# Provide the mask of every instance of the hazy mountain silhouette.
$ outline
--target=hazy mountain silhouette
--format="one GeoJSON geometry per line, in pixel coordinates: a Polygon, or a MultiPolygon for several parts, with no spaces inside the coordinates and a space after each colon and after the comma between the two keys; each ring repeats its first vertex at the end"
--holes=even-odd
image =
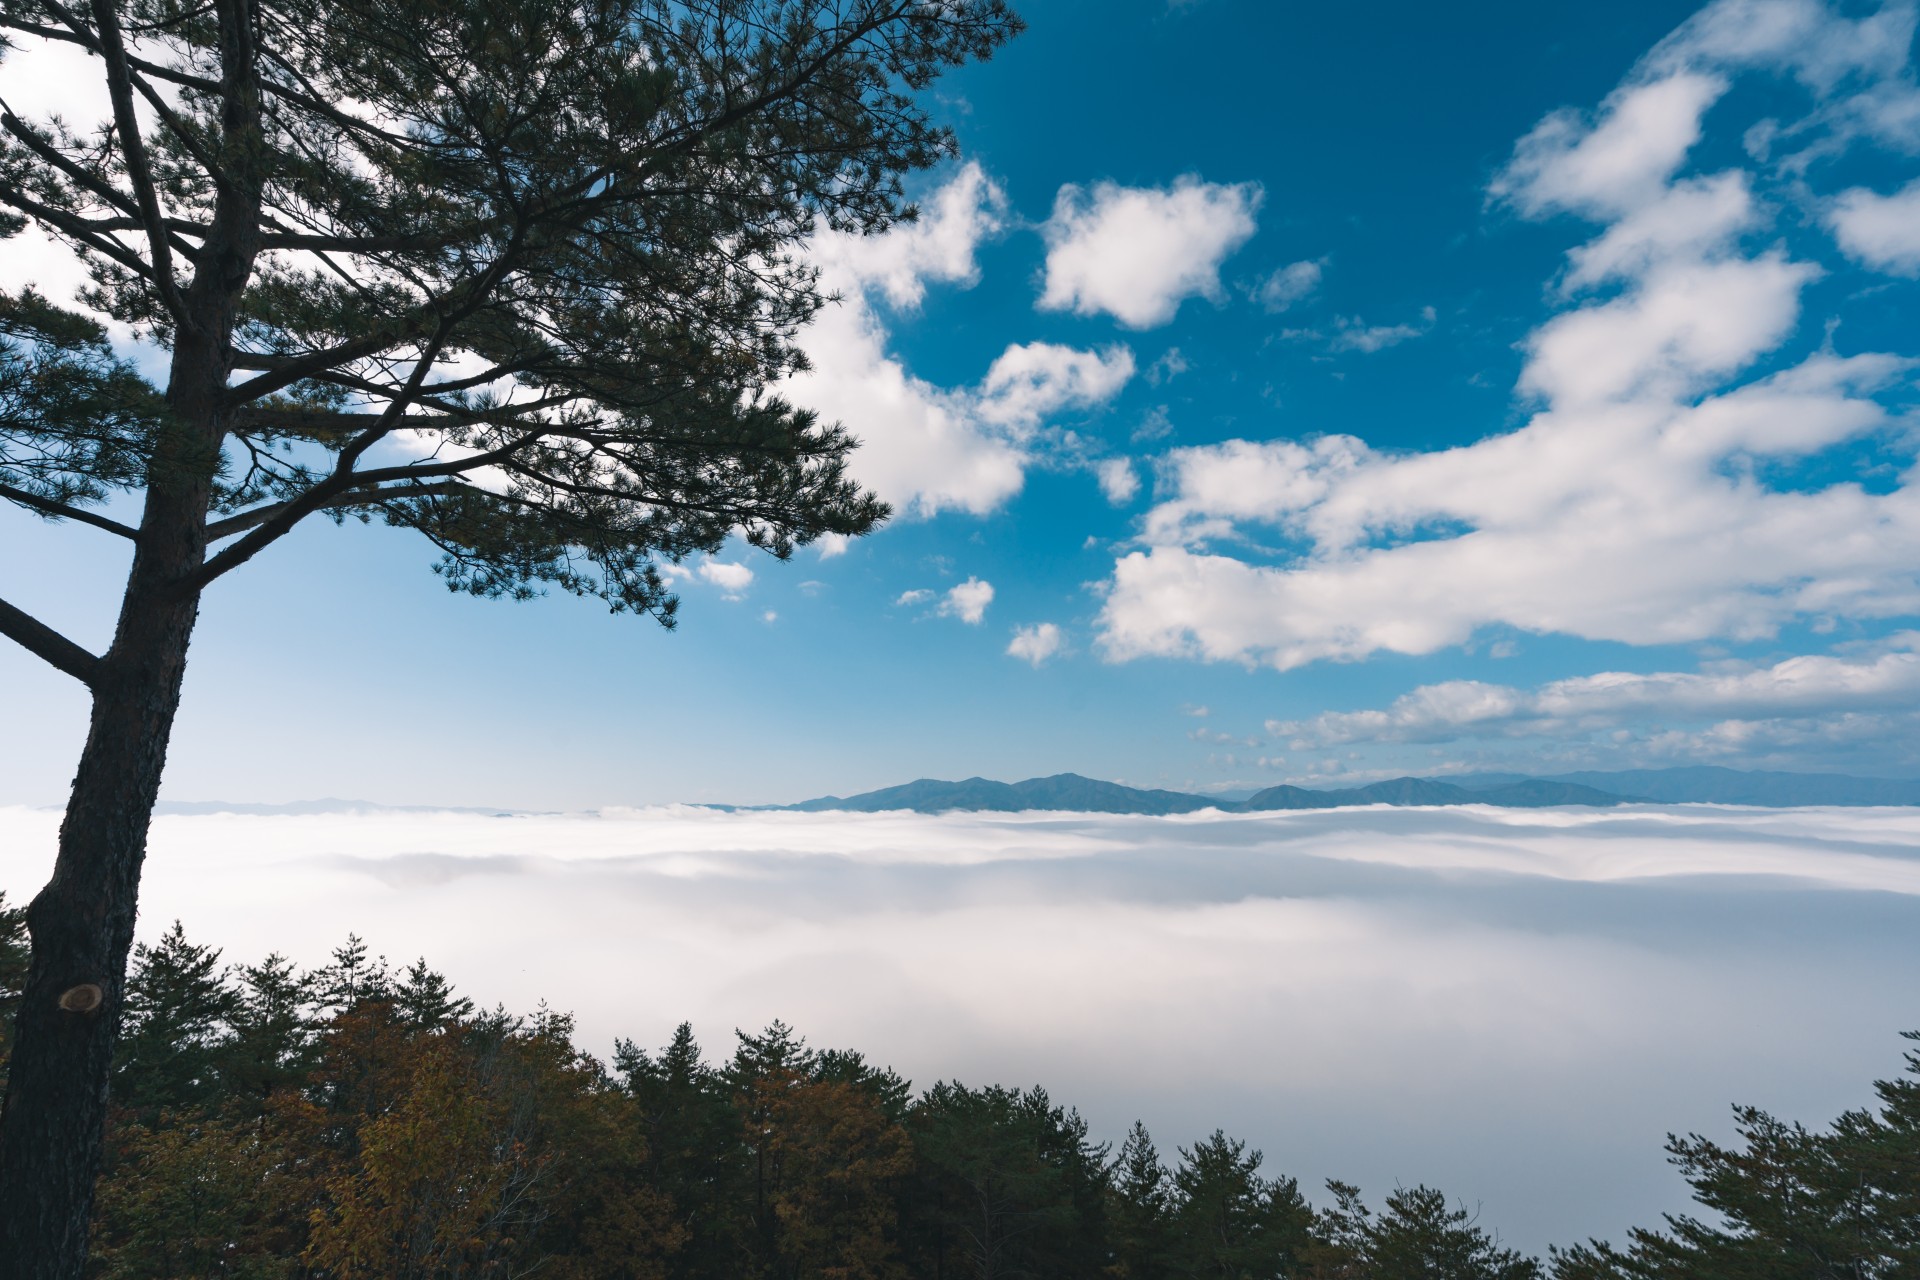
{"type": "Polygon", "coordinates": [[[1848,775],[1739,771],[1714,765],[1663,769],[1587,771],[1542,777],[1513,773],[1485,773],[1436,778],[1404,777],[1350,788],[1313,789],[1284,784],[1266,788],[1243,800],[1156,789],[1139,789],[1067,773],[1010,784],[978,777],[955,781],[927,779],[848,797],[824,797],[780,808],[809,811],[998,811],[1055,810],[1110,813],[1175,814],[1210,808],[1231,812],[1319,809],[1379,804],[1406,806],[1493,805],[1502,807],[1609,806],[1631,803],[1704,803],[1786,807],[1805,805],[1920,805],[1920,781],[1853,777],[1848,775]]]}
{"type": "MultiPolygon", "coordinates": [[[[1717,766],[1686,766],[1658,769],[1571,772],[1532,780],[1571,784],[1640,797],[1662,803],[1713,803],[1773,807],[1820,806],[1920,805],[1920,781],[1862,777],[1839,774],[1739,770],[1717,766]]],[[[1451,778],[1452,783],[1477,791],[1510,785],[1526,775],[1487,773],[1451,778]]]]}

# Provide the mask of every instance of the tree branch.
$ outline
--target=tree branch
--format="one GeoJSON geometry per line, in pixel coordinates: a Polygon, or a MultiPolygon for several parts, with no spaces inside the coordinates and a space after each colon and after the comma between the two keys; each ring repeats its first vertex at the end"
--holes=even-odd
{"type": "Polygon", "coordinates": [[[448,478],[498,464],[537,440],[546,430],[542,427],[510,440],[492,450],[447,462],[416,466],[394,467],[359,473],[335,473],[297,497],[279,505],[248,534],[224,550],[205,559],[199,571],[186,580],[185,586],[198,591],[220,576],[242,564],[286,534],[306,516],[326,508],[334,499],[369,486],[395,481],[448,478]]]}
{"type": "MultiPolygon", "coordinates": [[[[455,480],[445,480],[429,484],[396,485],[364,492],[350,492],[319,505],[315,511],[340,510],[363,506],[373,506],[388,501],[401,499],[440,496],[472,490],[470,486],[455,480]]],[[[238,534],[265,522],[291,505],[291,501],[258,507],[215,522],[206,527],[206,538],[211,543],[238,534]]]]}
{"type": "Polygon", "coordinates": [[[59,670],[92,687],[98,679],[103,660],[4,600],[0,600],[0,634],[12,639],[59,670]]]}
{"type": "Polygon", "coordinates": [[[0,497],[52,517],[73,520],[99,528],[131,540],[137,538],[137,531],[131,527],[96,513],[62,503],[4,484],[0,484],[0,497]]]}
{"type": "Polygon", "coordinates": [[[108,73],[107,79],[123,156],[148,237],[155,286],[163,304],[179,324],[190,325],[190,318],[179,293],[172,269],[172,248],[154,182],[152,167],[134,107],[131,74],[113,0],[93,0],[92,9],[108,73]]]}

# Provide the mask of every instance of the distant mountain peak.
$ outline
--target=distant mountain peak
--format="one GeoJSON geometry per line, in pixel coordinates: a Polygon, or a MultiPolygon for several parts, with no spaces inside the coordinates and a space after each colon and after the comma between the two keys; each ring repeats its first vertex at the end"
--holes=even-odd
{"type": "Polygon", "coordinates": [[[1429,777],[1408,776],[1337,789],[1317,789],[1288,784],[1267,787],[1243,801],[1170,790],[1137,788],[1068,772],[1010,783],[975,776],[957,782],[929,778],[848,797],[823,797],[782,808],[806,811],[1067,811],[1164,815],[1214,808],[1231,813],[1366,806],[1441,806],[1479,804],[1518,808],[1567,806],[1602,807],[1633,803],[1710,803],[1772,807],[1892,805],[1920,805],[1920,781],[1852,777],[1847,775],[1750,772],[1709,765],[1646,770],[1590,771],[1543,777],[1509,773],[1429,777]]]}

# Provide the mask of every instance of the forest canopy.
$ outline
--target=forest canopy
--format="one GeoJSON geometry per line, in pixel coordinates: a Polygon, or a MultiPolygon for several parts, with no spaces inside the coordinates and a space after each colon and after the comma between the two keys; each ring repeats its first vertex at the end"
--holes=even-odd
{"type": "MultiPolygon", "coordinates": [[[[685,1023],[657,1050],[622,1040],[609,1063],[578,1050],[566,1014],[480,1009],[423,959],[395,969],[351,936],[322,967],[304,971],[280,955],[237,965],[175,926],[133,957],[125,1032],[116,1055],[108,1159],[94,1211],[91,1274],[109,1280],[210,1276],[314,1278],[546,1276],[675,1280],[1073,1277],[1364,1280],[1691,1280],[1760,1276],[1833,1280],[1912,1274],[1920,1255],[1920,1054],[1909,1054],[1907,1077],[1878,1084],[1880,1104],[1818,1131],[1738,1107],[1739,1146],[1675,1137],[1668,1151],[1704,1212],[1633,1232],[1623,1246],[1589,1241],[1534,1259],[1505,1246],[1466,1204],[1431,1186],[1396,1187],[1371,1204],[1359,1188],[1334,1180],[1311,1196],[1242,1141],[1217,1130],[1164,1154],[1139,1122],[1117,1144],[1094,1141],[1082,1116],[1041,1089],[942,1081],[922,1090],[854,1050],[817,1049],[784,1023],[736,1035],[728,1053],[712,1059],[685,1023]]],[[[0,900],[0,1026],[10,1019],[25,961],[20,912],[0,900]]]]}

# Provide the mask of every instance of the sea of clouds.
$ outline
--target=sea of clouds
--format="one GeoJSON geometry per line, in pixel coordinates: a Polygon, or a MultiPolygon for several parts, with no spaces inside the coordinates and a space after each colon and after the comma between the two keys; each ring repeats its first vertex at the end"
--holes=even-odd
{"type": "MultiPolygon", "coordinates": [[[[1043,1084],[1109,1138],[1142,1117],[1167,1153],[1218,1126],[1251,1141],[1315,1195],[1327,1176],[1359,1182],[1371,1196],[1422,1180],[1459,1196],[1507,1240],[1530,1250],[1649,1221],[1686,1200],[1660,1149],[1669,1130],[1730,1136],[1728,1103],[1749,1101],[1816,1124],[1869,1099],[1869,1082],[1899,1070],[1902,1030],[1920,1023],[1920,810],[1641,807],[1605,810],[1381,809],[1164,817],[1057,814],[805,814],[669,808],[560,815],[376,812],[289,816],[163,816],[155,822],[143,894],[143,938],[175,921],[237,962],[278,951],[315,965],[352,930],[396,962],[423,954],[473,997],[524,1011],[542,1000],[577,1015],[581,1044],[604,1055],[618,1035],[657,1045],[685,1018],[716,1057],[730,1051],[733,1031],[784,1018],[818,1046],[856,1047],[918,1082],[1043,1084]]],[[[58,814],[0,807],[0,890],[23,902],[49,872],[58,814]]]]}

